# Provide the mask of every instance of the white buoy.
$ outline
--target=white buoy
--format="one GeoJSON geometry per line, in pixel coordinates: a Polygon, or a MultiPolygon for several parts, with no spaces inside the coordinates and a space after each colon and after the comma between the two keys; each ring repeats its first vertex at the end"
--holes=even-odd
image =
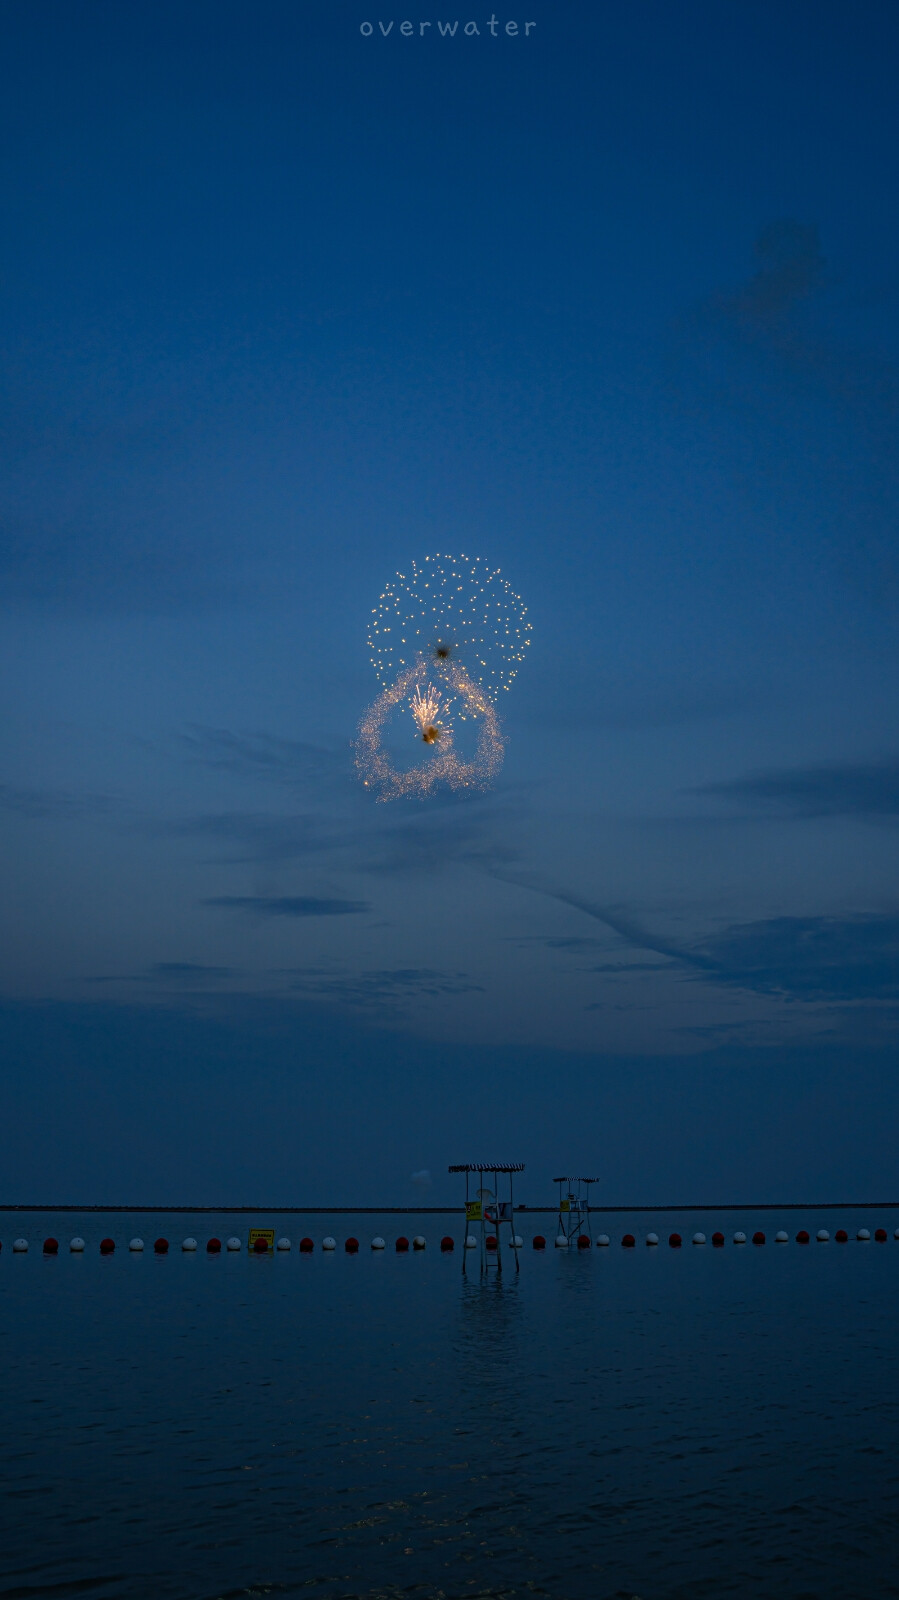
{"type": "Polygon", "coordinates": [[[413,1249],[418,1251],[426,1249],[426,1241],[424,1236],[419,1235],[413,1237],[412,1244],[413,1249]]]}
{"type": "Polygon", "coordinates": [[[144,1241],[139,1238],[133,1238],[129,1244],[129,1250],[133,1252],[140,1252],[144,1250],[144,1241]]]}
{"type": "Polygon", "coordinates": [[[374,1252],[386,1249],[386,1244],[384,1238],[377,1236],[371,1240],[371,1248],[374,1252]]]}
{"type": "Polygon", "coordinates": [[[556,1248],[568,1248],[569,1244],[568,1238],[563,1233],[559,1233],[555,1239],[555,1244],[556,1248]]]}
{"type": "Polygon", "coordinates": [[[775,1243],[785,1244],[789,1242],[789,1236],[786,1231],[780,1230],[775,1235],[775,1243]]]}
{"type": "Polygon", "coordinates": [[[523,1238],[516,1234],[510,1240],[510,1247],[516,1249],[523,1248],[523,1238]]]}
{"type": "Polygon", "coordinates": [[[864,1242],[870,1241],[871,1235],[869,1230],[865,1228],[860,1228],[857,1232],[857,1240],[864,1242]]]}
{"type": "Polygon", "coordinates": [[[336,1240],[330,1236],[326,1236],[322,1241],[322,1249],[325,1251],[332,1251],[336,1250],[336,1240]]]}
{"type": "Polygon", "coordinates": [[[736,1244],[746,1244],[746,1232],[738,1231],[733,1234],[733,1242],[736,1244]]]}
{"type": "Polygon", "coordinates": [[[695,1245],[704,1245],[706,1242],[706,1238],[705,1234],[701,1232],[698,1232],[693,1235],[692,1242],[695,1245]]]}
{"type": "Polygon", "coordinates": [[[276,1244],[276,1249],[279,1251],[289,1252],[292,1248],[290,1239],[286,1237],[281,1237],[276,1244]]]}
{"type": "Polygon", "coordinates": [[[828,1242],[830,1238],[828,1230],[822,1228],[817,1231],[816,1238],[818,1242],[828,1242]]]}
{"type": "Polygon", "coordinates": [[[899,1228],[894,1229],[894,1239],[899,1240],[899,1228]]]}
{"type": "Polygon", "coordinates": [[[22,1238],[14,1240],[12,1248],[14,1253],[24,1253],[28,1251],[29,1246],[28,1241],[22,1238]]]}
{"type": "Polygon", "coordinates": [[[606,1234],[598,1234],[596,1242],[597,1247],[606,1247],[610,1245],[610,1237],[606,1234]]]}
{"type": "Polygon", "coordinates": [[[659,1242],[659,1236],[653,1232],[646,1235],[646,1246],[658,1246],[659,1242]]]}
{"type": "Polygon", "coordinates": [[[230,1252],[240,1251],[242,1247],[240,1238],[232,1236],[226,1240],[226,1250],[230,1252]]]}
{"type": "Polygon", "coordinates": [[[197,1240],[191,1237],[183,1239],[182,1246],[182,1251],[187,1252],[193,1252],[197,1250],[197,1240]]]}
{"type": "Polygon", "coordinates": [[[84,1251],[85,1247],[85,1243],[83,1239],[76,1236],[70,1242],[70,1251],[74,1253],[80,1253],[84,1251]]]}
{"type": "Polygon", "coordinates": [[[466,1236],[464,1246],[465,1249],[476,1249],[478,1246],[478,1240],[476,1236],[470,1234],[466,1236]]]}

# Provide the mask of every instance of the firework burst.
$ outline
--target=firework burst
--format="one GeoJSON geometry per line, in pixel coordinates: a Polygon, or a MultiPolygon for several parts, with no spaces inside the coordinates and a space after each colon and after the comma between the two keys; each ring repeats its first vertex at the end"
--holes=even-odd
{"type": "Polygon", "coordinates": [[[532,630],[524,604],[498,569],[491,569],[476,557],[436,555],[412,563],[410,575],[398,574],[385,588],[373,613],[368,636],[372,662],[379,681],[384,685],[426,653],[442,679],[446,677],[448,666],[456,664],[494,700],[510,687],[528,650],[532,630]]]}
{"type": "Polygon", "coordinates": [[[360,722],[355,749],[358,774],[380,801],[405,796],[424,797],[441,784],[455,790],[488,788],[502,764],[504,745],[494,700],[509,688],[530,645],[531,626],[522,602],[499,572],[468,556],[449,557],[437,554],[412,565],[410,578],[400,573],[386,587],[372,613],[369,638],[373,666],[383,690],[360,722]],[[428,754],[413,768],[398,770],[384,744],[389,719],[403,702],[408,702],[420,741],[428,747],[428,754]],[[461,722],[476,723],[473,753],[466,759],[455,747],[450,708],[461,722]]]}
{"type": "Polygon", "coordinates": [[[488,787],[501,766],[505,746],[494,706],[478,685],[473,684],[459,668],[453,668],[449,679],[453,693],[469,717],[478,721],[477,745],[471,759],[463,759],[454,748],[449,728],[426,719],[421,736],[432,749],[425,761],[405,771],[396,769],[382,739],[389,716],[407,698],[418,723],[416,705],[427,706],[433,690],[426,680],[431,666],[425,657],[400,673],[394,682],[383,690],[360,722],[356,744],[356,767],[363,781],[381,802],[402,796],[423,798],[442,783],[454,790],[482,790],[488,787]],[[436,738],[428,739],[428,732],[437,729],[436,738]]]}

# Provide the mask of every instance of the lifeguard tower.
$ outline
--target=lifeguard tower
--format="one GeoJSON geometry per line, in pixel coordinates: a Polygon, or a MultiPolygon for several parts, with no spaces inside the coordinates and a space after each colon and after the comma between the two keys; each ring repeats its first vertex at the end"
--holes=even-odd
{"type": "Polygon", "coordinates": [[[553,1179],[559,1186],[559,1204],[557,1240],[560,1244],[563,1238],[568,1247],[582,1235],[592,1242],[589,1212],[589,1186],[598,1180],[592,1178],[567,1176],[553,1179]]]}
{"type": "Polygon", "coordinates": [[[508,1244],[512,1245],[516,1272],[520,1271],[519,1252],[514,1225],[514,1175],[524,1170],[524,1163],[467,1163],[449,1166],[449,1173],[465,1173],[465,1233],[462,1252],[462,1270],[465,1275],[469,1251],[478,1250],[480,1271],[483,1276],[493,1266],[499,1276],[502,1272],[503,1227],[509,1225],[508,1244]]]}

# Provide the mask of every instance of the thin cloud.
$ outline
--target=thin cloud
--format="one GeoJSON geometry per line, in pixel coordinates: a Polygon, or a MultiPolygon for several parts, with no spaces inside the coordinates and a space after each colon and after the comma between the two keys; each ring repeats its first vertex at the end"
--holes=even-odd
{"type": "Polygon", "coordinates": [[[490,876],[572,907],[607,927],[620,938],[636,948],[655,952],[687,967],[706,972],[714,972],[715,962],[701,952],[654,934],[642,926],[625,911],[618,906],[606,906],[563,888],[542,883],[534,878],[495,869],[490,872],[490,876]]]}
{"type": "Polygon", "coordinates": [[[285,739],[265,732],[239,734],[227,729],[194,725],[180,736],[179,744],[190,760],[214,770],[228,772],[240,778],[261,779],[276,785],[293,789],[313,786],[317,789],[337,779],[350,780],[350,764],[347,753],[327,749],[305,742],[285,739]]]}
{"type": "Polygon", "coordinates": [[[172,985],[190,987],[197,984],[202,985],[227,981],[235,976],[235,969],[225,966],[217,966],[190,962],[169,961],[153,963],[147,970],[137,973],[96,975],[86,980],[93,983],[144,983],[154,985],[172,985]]]}
{"type": "Polygon", "coordinates": [[[762,994],[800,1001],[851,1001],[899,998],[899,916],[871,914],[846,917],[780,917],[732,925],[706,941],[702,949],[716,982],[762,994]]]}
{"type": "Polygon", "coordinates": [[[232,910],[270,917],[302,918],[365,914],[371,911],[371,905],[367,902],[329,898],[294,896],[267,897],[263,896],[217,896],[204,899],[201,903],[210,907],[232,910]]]}
{"type": "Polygon", "coordinates": [[[632,947],[668,958],[664,964],[650,964],[654,970],[679,967],[699,980],[800,1002],[837,1002],[899,998],[899,915],[866,914],[846,917],[779,917],[732,925],[693,947],[654,934],[617,906],[605,906],[575,893],[498,870],[490,875],[565,904],[602,923],[632,947]]]}
{"type": "Polygon", "coordinates": [[[74,820],[94,815],[107,814],[118,807],[119,803],[107,796],[48,788],[22,787],[0,782],[0,808],[31,819],[74,820]]]}
{"type": "Polygon", "coordinates": [[[826,282],[826,266],[816,225],[779,218],[763,227],[756,239],[755,250],[758,266],[751,278],[735,291],[719,296],[716,302],[720,309],[735,318],[767,328],[782,321],[785,314],[826,282]]]}
{"type": "Polygon", "coordinates": [[[209,857],[212,861],[282,863],[315,855],[331,854],[347,848],[347,829],[324,814],[315,813],[281,814],[265,812],[228,811],[211,813],[201,813],[156,825],[153,831],[164,836],[179,838],[195,838],[224,846],[227,852],[209,857]]]}
{"type": "Polygon", "coordinates": [[[427,968],[405,968],[369,970],[353,974],[328,972],[315,968],[295,970],[293,988],[311,997],[333,1000],[367,1012],[393,1012],[404,1009],[413,1001],[423,999],[436,999],[483,991],[483,986],[469,980],[467,974],[460,972],[449,973],[427,968]]]}
{"type": "Polygon", "coordinates": [[[769,771],[724,782],[708,784],[689,792],[779,815],[804,818],[834,816],[899,817],[899,758],[869,763],[835,763],[769,771]]]}

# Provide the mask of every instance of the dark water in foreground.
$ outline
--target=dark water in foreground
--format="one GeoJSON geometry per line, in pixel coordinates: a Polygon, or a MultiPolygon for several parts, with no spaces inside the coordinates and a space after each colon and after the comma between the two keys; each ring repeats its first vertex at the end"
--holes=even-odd
{"type": "MultiPolygon", "coordinates": [[[[899,1264],[893,1213],[828,1216],[724,1218],[723,1230],[809,1226],[887,1226],[889,1243],[727,1247],[533,1254],[533,1232],[555,1233],[550,1217],[523,1222],[522,1273],[462,1282],[460,1253],[438,1253],[447,1218],[259,1218],[294,1238],[291,1256],[182,1256],[180,1238],[246,1233],[247,1219],[3,1217],[0,1262],[0,1372],[3,1386],[0,1598],[77,1595],[83,1600],[206,1600],[242,1596],[367,1597],[548,1596],[555,1600],[694,1600],[737,1596],[763,1600],[872,1600],[899,1595],[899,1363],[896,1358],[899,1264]],[[299,1256],[296,1245],[303,1232],[360,1237],[360,1256],[299,1256]],[[425,1233],[426,1253],[371,1255],[371,1236],[425,1233]],[[123,1249],[135,1232],[149,1243],[163,1231],[177,1246],[167,1259],[123,1249]],[[51,1232],[61,1240],[58,1259],[40,1257],[40,1240],[51,1232]],[[100,1259],[96,1245],[107,1231],[118,1240],[116,1255],[100,1259]],[[67,1253],[73,1232],[87,1239],[84,1258],[67,1253]],[[12,1257],[15,1235],[31,1239],[29,1255],[12,1257]]],[[[632,1230],[668,1232],[678,1219],[638,1218],[632,1230]]],[[[684,1238],[721,1218],[682,1218],[684,1238]]]]}

